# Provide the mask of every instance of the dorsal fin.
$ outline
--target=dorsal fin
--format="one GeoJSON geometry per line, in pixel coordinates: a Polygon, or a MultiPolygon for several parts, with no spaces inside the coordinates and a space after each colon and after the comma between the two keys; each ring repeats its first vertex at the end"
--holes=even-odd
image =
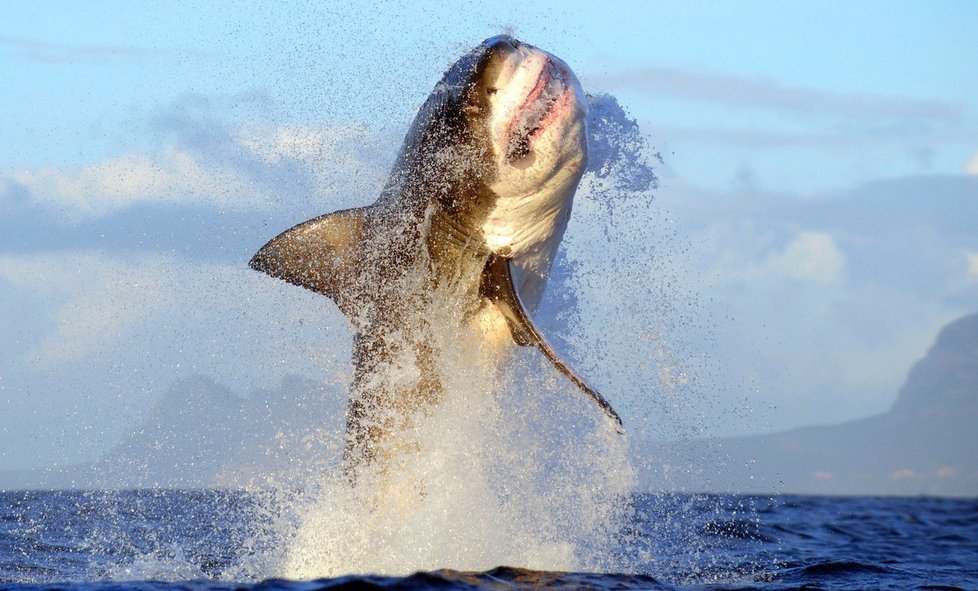
{"type": "Polygon", "coordinates": [[[354,273],[362,257],[358,254],[371,206],[338,211],[303,222],[283,232],[264,245],[250,260],[249,265],[254,269],[332,298],[346,315],[351,313],[346,295],[347,290],[354,280],[354,273]]]}

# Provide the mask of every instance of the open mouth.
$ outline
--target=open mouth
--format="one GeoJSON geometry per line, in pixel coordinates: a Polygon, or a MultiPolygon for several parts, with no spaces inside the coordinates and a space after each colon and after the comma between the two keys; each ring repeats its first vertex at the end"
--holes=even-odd
{"type": "Polygon", "coordinates": [[[513,162],[527,157],[532,151],[532,142],[556,116],[556,108],[569,90],[562,72],[548,58],[534,87],[528,95],[511,125],[506,156],[508,161],[513,162]]]}

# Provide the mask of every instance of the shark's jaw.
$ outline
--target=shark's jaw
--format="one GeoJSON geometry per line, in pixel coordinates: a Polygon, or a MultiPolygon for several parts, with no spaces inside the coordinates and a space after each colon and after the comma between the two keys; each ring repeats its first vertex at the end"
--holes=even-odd
{"type": "MultiPolygon", "coordinates": [[[[568,221],[573,196],[585,168],[587,157],[586,122],[587,102],[579,81],[563,61],[549,53],[511,38],[503,36],[487,40],[489,66],[485,68],[482,81],[475,87],[487,93],[488,111],[487,124],[495,173],[489,188],[496,200],[479,228],[487,248],[497,254],[513,258],[523,267],[545,274],[568,221]]],[[[527,293],[532,302],[537,294],[527,293]]]]}

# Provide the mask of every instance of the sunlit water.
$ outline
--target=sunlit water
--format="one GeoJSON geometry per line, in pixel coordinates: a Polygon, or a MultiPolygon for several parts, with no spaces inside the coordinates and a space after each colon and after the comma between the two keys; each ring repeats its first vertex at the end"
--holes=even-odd
{"type": "MultiPolygon", "coordinates": [[[[425,281],[429,265],[421,251],[396,279],[398,330],[383,335],[389,351],[359,387],[390,393],[412,392],[422,378],[438,382],[432,402],[372,409],[368,420],[392,425],[380,443],[377,462],[358,467],[354,484],[337,461],[316,467],[265,495],[261,508],[273,517],[263,535],[269,540],[257,575],[309,579],[357,573],[395,575],[444,568],[478,572],[503,564],[548,571],[624,571],[632,568],[616,550],[616,535],[635,485],[626,437],[617,433],[601,411],[534,351],[499,346],[467,321],[466,295],[454,293],[451,284],[430,289],[425,281]],[[432,353],[426,366],[420,362],[414,343],[418,333],[432,353]]],[[[637,129],[610,97],[592,98],[593,146],[591,185],[580,192],[590,201],[607,205],[613,194],[647,204],[653,179],[641,141],[627,146],[628,132],[637,129]]],[[[397,237],[411,235],[411,228],[371,237],[368,261],[383,257],[397,237]]],[[[343,432],[325,433],[320,444],[338,451],[343,447],[343,432]]],[[[363,293],[372,294],[376,288],[369,279],[363,293]]]]}
{"type": "Polygon", "coordinates": [[[382,465],[383,471],[362,471],[353,487],[341,469],[327,470],[312,479],[300,493],[272,500],[282,518],[273,527],[283,535],[284,552],[280,559],[281,575],[303,579],[352,573],[404,573],[448,567],[463,570],[482,570],[502,564],[516,564],[530,568],[571,570],[613,568],[612,535],[632,486],[632,471],[626,459],[626,441],[601,421],[594,423],[583,400],[567,404],[550,399],[551,411],[562,412],[572,420],[558,424],[539,419],[542,401],[509,395],[503,405],[492,394],[497,381],[476,372],[457,372],[445,386],[445,398],[412,426],[408,448],[382,465]]]}
{"type": "MultiPolygon", "coordinates": [[[[194,589],[271,588],[294,589],[351,588],[370,581],[379,588],[430,589],[595,588],[599,589],[742,588],[785,589],[808,585],[835,589],[973,587],[978,579],[978,500],[940,499],[633,495],[608,547],[628,569],[561,572],[489,567],[475,572],[437,571],[401,576],[350,576],[306,582],[264,581],[284,574],[266,570],[279,542],[267,533],[277,517],[262,509],[267,499],[258,493],[206,491],[126,491],[122,492],[13,492],[0,494],[0,588],[185,588],[194,589]]],[[[458,536],[449,526],[412,540],[423,547],[438,546],[458,536]]],[[[332,548],[360,543],[360,539],[325,539],[337,526],[328,527],[319,540],[332,548]]],[[[496,545],[509,546],[518,542],[500,530],[496,545]]]]}

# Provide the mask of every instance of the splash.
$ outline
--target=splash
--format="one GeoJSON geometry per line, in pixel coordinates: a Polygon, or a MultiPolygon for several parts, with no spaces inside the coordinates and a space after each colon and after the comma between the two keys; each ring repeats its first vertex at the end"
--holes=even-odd
{"type": "MultiPolygon", "coordinates": [[[[625,439],[614,433],[572,387],[562,383],[543,358],[511,357],[498,372],[494,363],[473,363],[474,359],[491,358],[494,353],[474,331],[459,333],[457,323],[447,318],[429,318],[436,366],[428,370],[438,373],[442,392],[439,403],[416,412],[394,437],[398,442],[396,455],[358,471],[355,486],[339,468],[313,478],[296,502],[286,523],[288,544],[279,566],[284,577],[305,579],[351,573],[401,574],[434,569],[483,570],[505,564],[544,570],[576,571],[611,568],[616,518],[622,509],[621,500],[633,487],[625,439]]],[[[404,376],[389,368],[382,380],[412,380],[418,368],[403,367],[404,376]]],[[[447,304],[434,309],[451,310],[447,304]]]]}
{"type": "MultiPolygon", "coordinates": [[[[534,349],[501,348],[484,338],[479,327],[462,323],[457,294],[434,291],[426,311],[435,311],[407,322],[425,332],[433,365],[419,368],[409,343],[391,349],[407,352],[393,358],[370,376],[370,387],[394,390],[419,380],[419,374],[433,373],[440,386],[436,403],[398,411],[391,453],[383,460],[358,469],[354,480],[337,463],[306,479],[297,495],[285,490],[269,497],[270,512],[277,516],[268,534],[275,538],[271,568],[277,576],[306,579],[355,573],[400,574],[432,569],[485,570],[502,564],[549,571],[628,571],[619,538],[636,476],[628,458],[628,439],[617,434],[587,400],[534,349]]],[[[635,122],[628,119],[612,96],[591,97],[594,115],[588,124],[599,145],[589,173],[600,186],[591,196],[605,201],[611,191],[645,196],[655,181],[635,122]]],[[[339,449],[339,436],[330,445],[339,449]]],[[[565,318],[577,317],[564,309],[565,318]]],[[[569,289],[565,283],[551,289],[569,289]]]]}

